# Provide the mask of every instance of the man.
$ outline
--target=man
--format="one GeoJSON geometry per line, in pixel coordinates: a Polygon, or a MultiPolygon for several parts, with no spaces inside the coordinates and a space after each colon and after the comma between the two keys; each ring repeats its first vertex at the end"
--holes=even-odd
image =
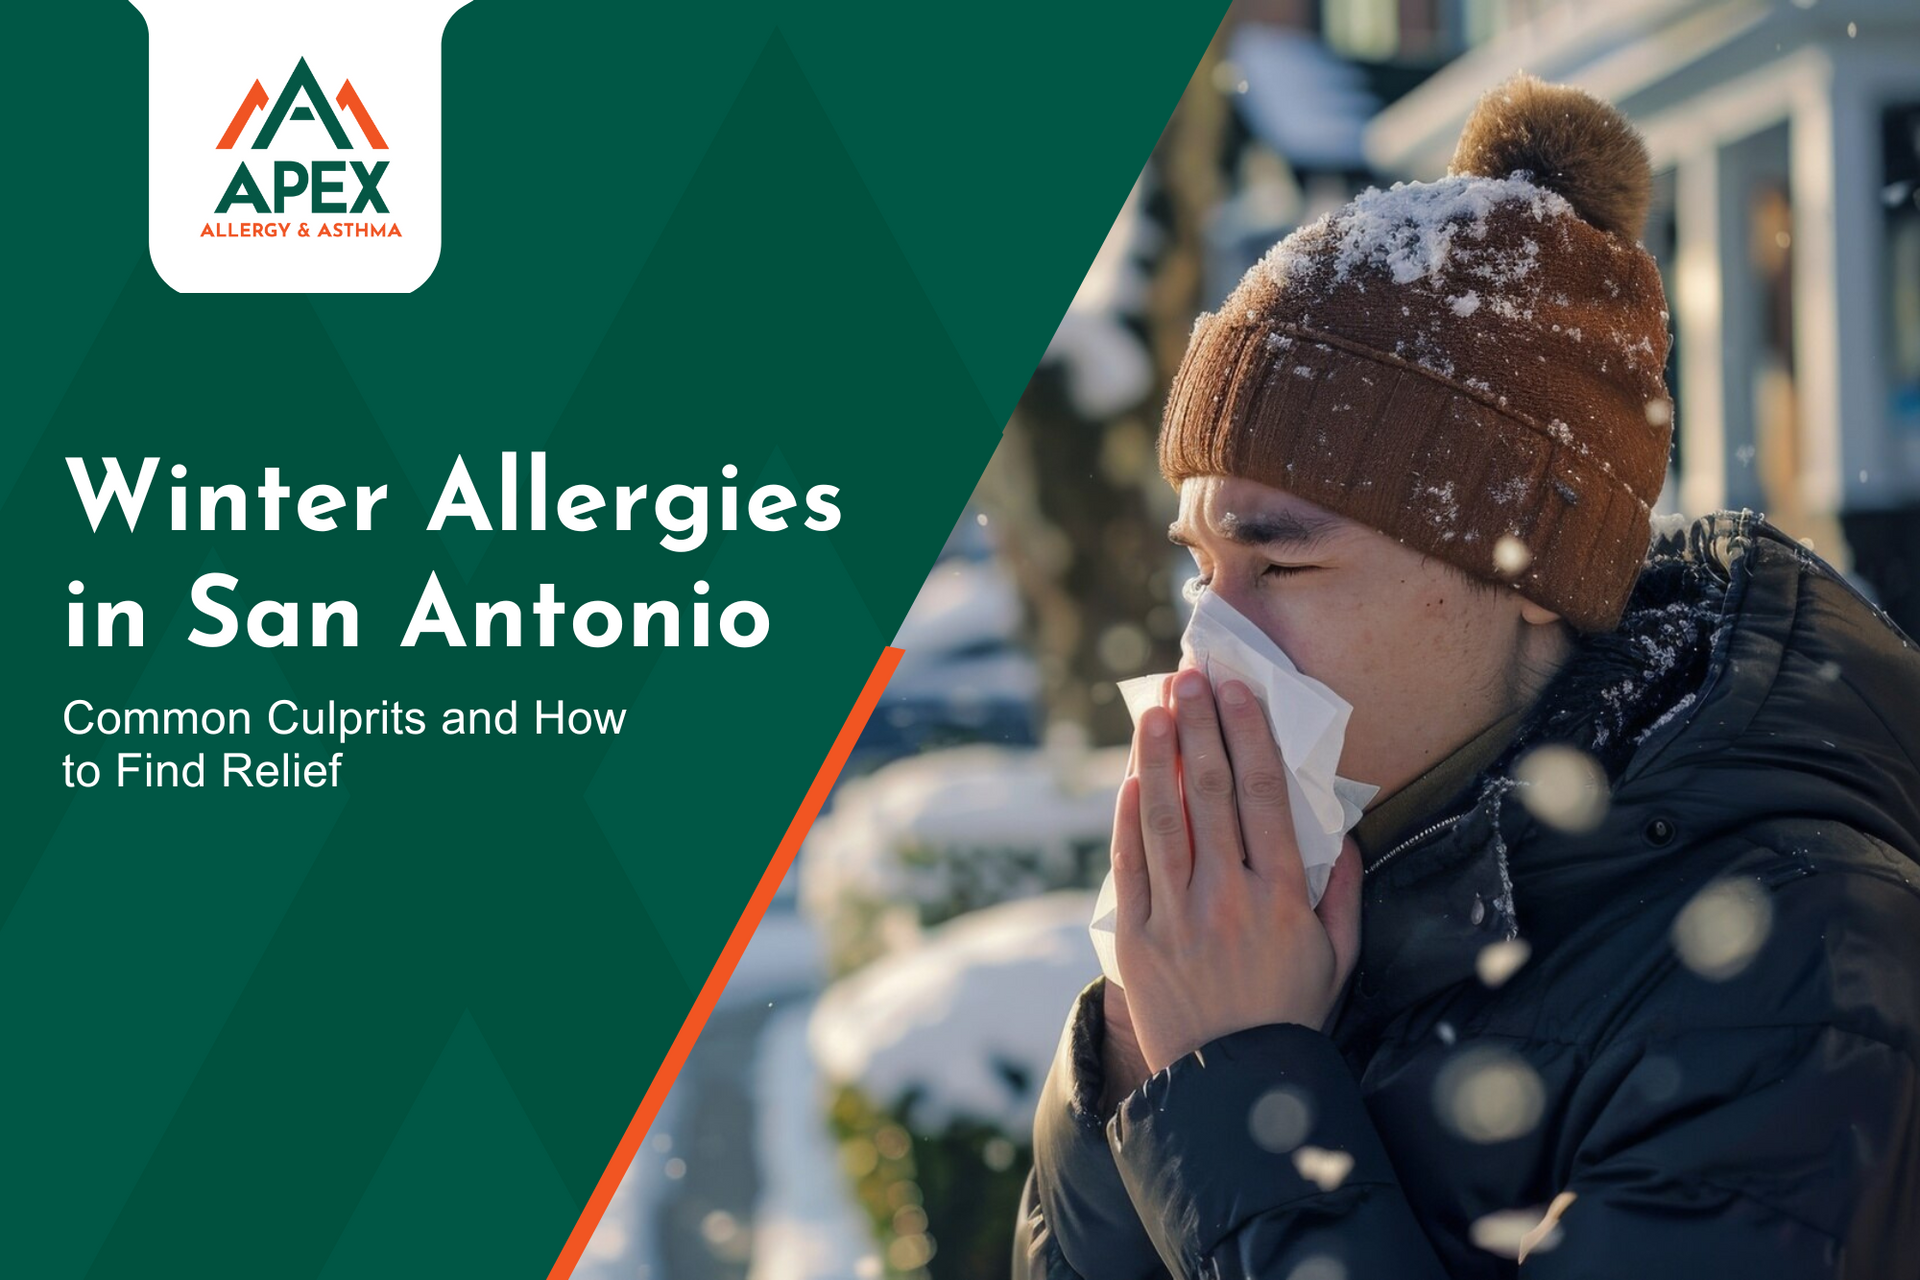
{"type": "Polygon", "coordinates": [[[1749,512],[1649,528],[1671,440],[1664,299],[1654,265],[1637,243],[1649,182],[1645,149],[1618,113],[1581,93],[1521,78],[1487,96],[1469,123],[1448,179],[1372,193],[1283,241],[1196,330],[1170,396],[1159,451],[1200,581],[1262,627],[1300,667],[1354,704],[1340,771],[1382,789],[1348,842],[1317,912],[1308,908],[1276,746],[1245,688],[1181,673],[1167,707],[1143,714],[1115,818],[1116,950],[1124,989],[1098,981],[1077,1002],[1041,1100],[1014,1261],[1020,1277],[1416,1280],[1525,1274],[1542,1277],[1914,1277],[1920,1260],[1920,653],[1826,564],[1749,512]]]}

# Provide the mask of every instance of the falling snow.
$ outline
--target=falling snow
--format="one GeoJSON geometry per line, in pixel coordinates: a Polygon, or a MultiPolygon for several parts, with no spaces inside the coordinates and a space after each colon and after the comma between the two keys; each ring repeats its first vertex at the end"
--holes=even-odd
{"type": "Polygon", "coordinates": [[[1511,534],[1502,534],[1493,547],[1493,559],[1496,570],[1505,577],[1515,577],[1524,572],[1531,564],[1532,552],[1520,538],[1511,534]]]}
{"type": "Polygon", "coordinates": [[[1603,820],[1610,802],[1606,776],[1598,761],[1585,752],[1566,744],[1545,744],[1529,752],[1518,761],[1514,775],[1521,784],[1520,797],[1527,810],[1547,826],[1571,833],[1591,831],[1603,820]]]}
{"type": "Polygon", "coordinates": [[[1710,883],[1683,908],[1672,927],[1672,942],[1683,963],[1699,975],[1713,981],[1723,981],[1743,971],[1759,952],[1771,929],[1773,904],[1755,880],[1732,877],[1710,883]]]}

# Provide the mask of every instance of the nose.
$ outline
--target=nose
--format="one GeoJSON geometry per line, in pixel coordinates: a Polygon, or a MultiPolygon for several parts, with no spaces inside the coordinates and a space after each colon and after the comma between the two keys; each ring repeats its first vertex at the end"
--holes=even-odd
{"type": "Polygon", "coordinates": [[[1251,618],[1255,616],[1253,600],[1250,596],[1250,585],[1237,580],[1233,575],[1217,571],[1210,590],[1223,603],[1244,616],[1251,618]]]}

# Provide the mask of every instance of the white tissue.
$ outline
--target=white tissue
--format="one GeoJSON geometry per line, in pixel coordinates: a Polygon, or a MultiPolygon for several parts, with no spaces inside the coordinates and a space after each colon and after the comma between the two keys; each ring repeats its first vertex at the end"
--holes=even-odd
{"type": "MultiPolygon", "coordinates": [[[[1296,840],[1306,875],[1309,904],[1319,905],[1343,841],[1379,788],[1336,776],[1351,706],[1324,684],[1300,673],[1284,652],[1253,623],[1211,591],[1201,595],[1182,639],[1182,650],[1190,664],[1205,674],[1216,691],[1229,678],[1245,683],[1265,710],[1285,766],[1296,840]]],[[[1110,871],[1098,896],[1089,932],[1107,978],[1118,986],[1120,980],[1112,941],[1118,899],[1110,871]]],[[[1146,708],[1159,704],[1166,672],[1123,681],[1117,685],[1136,724],[1146,708]]]]}

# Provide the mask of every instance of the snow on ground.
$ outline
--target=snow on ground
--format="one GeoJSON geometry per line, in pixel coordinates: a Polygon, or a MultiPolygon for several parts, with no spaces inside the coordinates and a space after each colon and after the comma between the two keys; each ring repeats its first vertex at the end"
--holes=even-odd
{"type": "Polygon", "coordinates": [[[930,931],[922,945],[877,961],[826,990],[814,1011],[808,1039],[829,1080],[859,1084],[872,1102],[890,1106],[915,1093],[908,1121],[917,1130],[934,1133],[958,1117],[994,1124],[1010,1135],[1023,1135],[1030,1129],[1037,1096],[1074,997],[1100,971],[1087,930],[1094,899],[1090,892],[1062,892],[987,908],[930,931]]]}
{"type": "Polygon", "coordinates": [[[1039,671],[1031,656],[1016,646],[1023,612],[1016,587],[998,561],[954,556],[942,560],[928,576],[892,642],[906,653],[887,690],[888,700],[927,699],[963,704],[997,700],[1027,703],[1038,695],[1039,671]]]}
{"type": "Polygon", "coordinates": [[[940,563],[926,579],[896,634],[894,645],[913,655],[929,652],[947,653],[1014,639],[1021,622],[1022,610],[1015,586],[996,562],[952,557],[940,563]]]}
{"type": "MultiPolygon", "coordinates": [[[[824,979],[824,954],[816,931],[777,899],[761,921],[717,1003],[721,1009],[753,1002],[764,1002],[799,993],[816,991],[824,979]]],[[[795,879],[790,872],[786,881],[795,879]]]]}
{"type": "Polygon", "coordinates": [[[676,1094],[669,1093],[650,1129],[649,1136],[627,1171],[574,1269],[574,1280],[668,1280],[660,1260],[657,1236],[659,1208],[672,1186],[666,1168],[670,1135],[676,1125],[676,1094]]]}
{"type": "Polygon", "coordinates": [[[1023,610],[1013,582],[996,558],[981,515],[968,511],[957,526],[892,641],[905,653],[849,764],[854,777],[873,764],[957,741],[1034,742],[1041,680],[1037,663],[1019,643],[1023,610]]]}
{"type": "Polygon", "coordinates": [[[827,1128],[827,1106],[821,1079],[808,1048],[807,1029],[812,1006],[796,1004],[776,1012],[761,1035],[754,1071],[756,1106],[755,1142],[762,1190],[754,1210],[753,1258],[748,1280],[861,1280],[881,1274],[880,1263],[864,1220],[849,1198],[834,1142],[827,1128]]]}
{"type": "Polygon", "coordinates": [[[909,942],[922,918],[937,920],[968,908],[1067,887],[1092,886],[1104,872],[1116,791],[1125,769],[1125,748],[1088,752],[1079,748],[1037,749],[975,745],[906,758],[840,785],[833,809],[817,822],[804,847],[800,865],[802,910],[831,931],[849,900],[890,906],[898,917],[889,927],[903,932],[889,943],[909,942]]]}

